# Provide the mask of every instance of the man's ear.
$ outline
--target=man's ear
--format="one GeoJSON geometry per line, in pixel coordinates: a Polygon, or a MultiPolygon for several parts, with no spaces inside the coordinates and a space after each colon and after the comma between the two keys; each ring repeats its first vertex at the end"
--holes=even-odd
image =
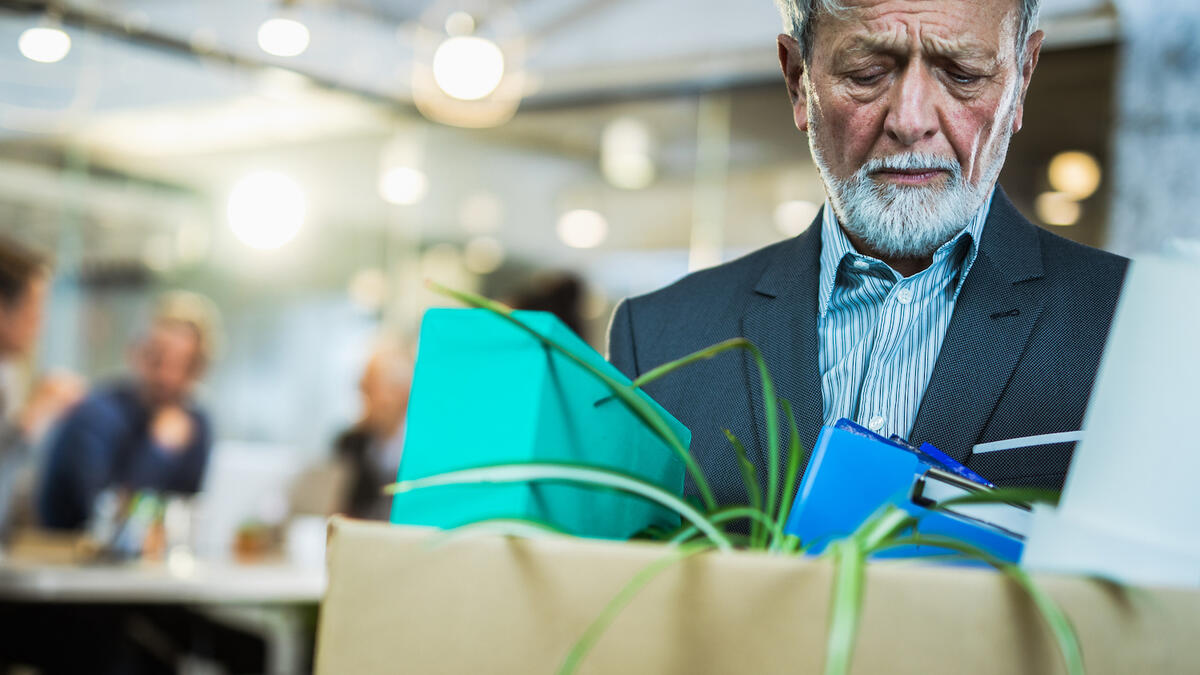
{"type": "Polygon", "coordinates": [[[803,57],[799,44],[792,36],[785,34],[780,34],[777,39],[779,60],[789,97],[792,104],[795,125],[800,131],[808,132],[808,125],[807,97],[804,86],[804,64],[803,57]]]}
{"type": "Polygon", "coordinates": [[[1021,76],[1021,82],[1013,123],[1012,134],[1017,132],[1022,128],[1024,103],[1034,70],[1038,62],[1044,38],[1044,31],[1038,30],[1031,35],[1026,45],[1021,76]]]}

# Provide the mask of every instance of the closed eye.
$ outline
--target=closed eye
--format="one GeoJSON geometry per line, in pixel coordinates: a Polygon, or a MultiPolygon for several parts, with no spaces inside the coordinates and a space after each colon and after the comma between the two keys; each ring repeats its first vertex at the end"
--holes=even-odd
{"type": "Polygon", "coordinates": [[[884,77],[884,73],[880,72],[864,75],[857,74],[848,76],[849,78],[854,84],[862,86],[870,86],[876,84],[884,77]]]}
{"type": "Polygon", "coordinates": [[[982,76],[970,75],[960,71],[950,70],[946,70],[946,75],[953,81],[959,84],[966,85],[973,84],[981,80],[982,76]]]}

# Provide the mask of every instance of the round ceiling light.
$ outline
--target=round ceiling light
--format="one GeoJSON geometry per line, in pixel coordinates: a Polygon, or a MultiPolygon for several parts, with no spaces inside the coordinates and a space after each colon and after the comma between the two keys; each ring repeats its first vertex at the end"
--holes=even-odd
{"type": "Polygon", "coordinates": [[[259,47],[269,54],[284,57],[296,56],[304,52],[310,44],[310,34],[308,29],[304,24],[294,20],[281,18],[274,18],[266,21],[260,26],[257,34],[259,47]]]}
{"type": "Polygon", "coordinates": [[[21,53],[28,59],[41,63],[54,63],[64,59],[71,49],[71,40],[69,35],[60,29],[47,27],[36,27],[28,29],[21,34],[18,40],[18,46],[21,53]]]}
{"type": "Polygon", "coordinates": [[[457,99],[470,101],[485,98],[499,86],[504,74],[504,56],[499,47],[492,41],[474,36],[455,36],[447,39],[436,49],[432,62],[433,77],[438,87],[449,96],[457,99]]]}

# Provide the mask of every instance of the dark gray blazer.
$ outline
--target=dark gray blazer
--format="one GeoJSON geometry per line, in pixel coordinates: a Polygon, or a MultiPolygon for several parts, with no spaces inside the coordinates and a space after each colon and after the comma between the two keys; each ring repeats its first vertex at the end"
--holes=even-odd
{"type": "MultiPolygon", "coordinates": [[[[1128,263],[1124,258],[1077,244],[1038,228],[1021,216],[1002,190],[997,189],[976,259],[961,292],[910,438],[915,443],[927,441],[999,485],[1028,485],[1061,488],[1074,444],[1060,444],[971,455],[976,443],[1079,429],[1128,263]]],[[[817,309],[821,214],[805,233],[719,266],[696,272],[659,291],[626,300],[617,307],[610,330],[609,359],[629,377],[723,340],[742,335],[762,349],[779,396],[793,404],[806,459],[822,424],[823,406],[818,362],[817,309]]],[[[766,490],[766,428],[760,381],[751,356],[738,350],[695,364],[646,386],[645,390],[693,432],[691,449],[722,504],[748,503],[735,456],[722,430],[729,429],[743,442],[766,490]]]]}

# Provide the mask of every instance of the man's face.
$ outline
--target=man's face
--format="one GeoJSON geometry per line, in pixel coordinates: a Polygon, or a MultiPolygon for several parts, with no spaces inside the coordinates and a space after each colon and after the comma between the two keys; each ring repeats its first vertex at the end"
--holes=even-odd
{"type": "Polygon", "coordinates": [[[372,355],[364,371],[359,384],[363,396],[364,414],[363,422],[373,433],[388,434],[394,431],[394,427],[403,417],[407,407],[409,391],[411,366],[404,357],[392,351],[382,350],[372,355]]]}
{"type": "MultiPolygon", "coordinates": [[[[979,207],[998,174],[1011,134],[1020,128],[1024,95],[1040,46],[1040,33],[1032,37],[1023,68],[1019,70],[1016,42],[1020,11],[1017,0],[850,0],[848,11],[839,16],[816,16],[809,65],[804,69],[796,41],[781,36],[781,58],[793,97],[796,126],[810,135],[810,144],[843,226],[855,234],[843,211],[854,211],[854,200],[876,200],[871,218],[886,218],[893,205],[927,212],[928,218],[959,221],[949,233],[939,232],[922,246],[939,245],[967,224],[961,220],[979,207]],[[938,206],[944,201],[969,203],[938,206]]],[[[905,221],[922,220],[921,213],[905,213],[905,221]]],[[[951,223],[929,223],[929,227],[948,229],[951,223]]],[[[926,256],[930,250],[894,253],[926,256]]]]}
{"type": "Polygon", "coordinates": [[[161,322],[153,326],[145,340],[137,349],[134,356],[134,367],[143,391],[152,403],[160,405],[180,402],[187,396],[201,371],[199,360],[199,339],[194,329],[182,323],[161,322]]]}
{"type": "Polygon", "coordinates": [[[32,351],[36,343],[40,330],[45,299],[48,291],[48,280],[43,276],[36,276],[28,283],[23,293],[14,300],[11,304],[0,302],[0,355],[8,355],[23,356],[32,351]]]}

